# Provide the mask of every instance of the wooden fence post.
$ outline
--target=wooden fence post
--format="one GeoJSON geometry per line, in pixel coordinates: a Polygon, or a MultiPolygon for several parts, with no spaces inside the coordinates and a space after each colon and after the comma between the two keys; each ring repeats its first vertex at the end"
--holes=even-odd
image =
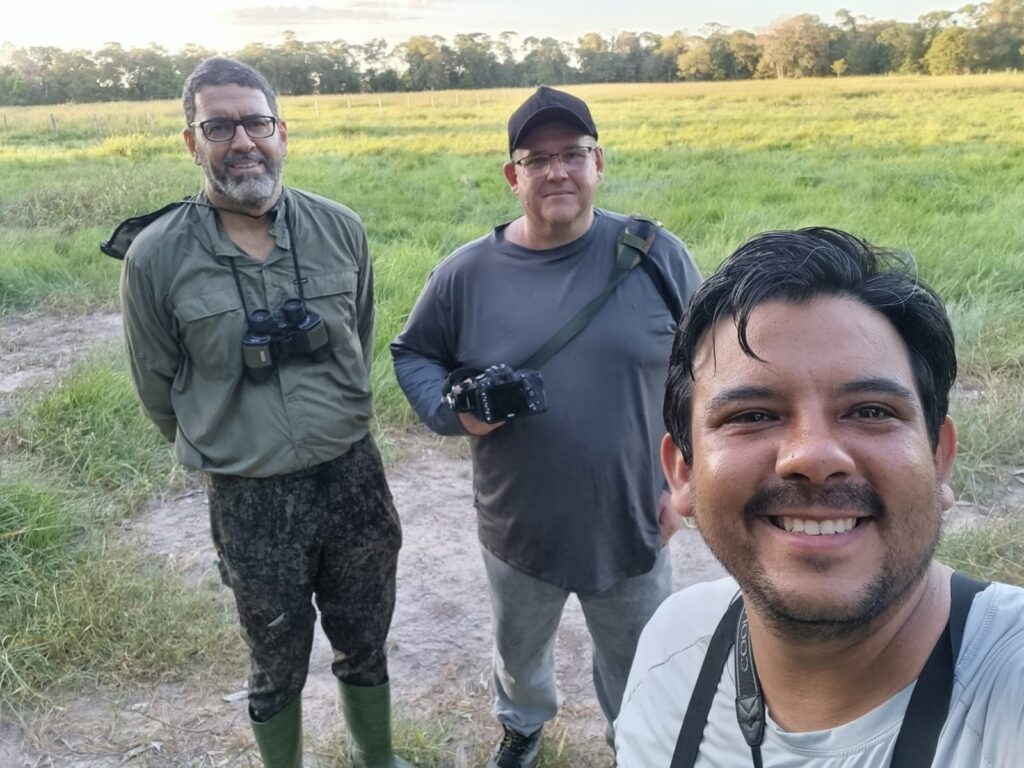
{"type": "Polygon", "coordinates": [[[50,119],[50,123],[54,139],[58,137],[58,128],[56,119],[54,114],[50,113],[49,117],[50,119]]]}

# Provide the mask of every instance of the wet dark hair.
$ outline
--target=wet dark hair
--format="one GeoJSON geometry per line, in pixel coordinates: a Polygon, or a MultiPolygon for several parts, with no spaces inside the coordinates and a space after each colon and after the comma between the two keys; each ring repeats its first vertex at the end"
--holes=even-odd
{"type": "Polygon", "coordinates": [[[665,425],[688,465],[692,463],[691,429],[694,358],[702,341],[721,319],[735,322],[739,346],[750,357],[759,359],[746,340],[750,314],[761,304],[778,301],[804,305],[817,297],[832,296],[854,300],[884,315],[906,344],[933,451],[937,445],[939,430],[947,414],[949,394],[957,373],[954,335],[942,301],[930,287],[918,279],[910,256],[876,247],[846,232],[828,228],[808,228],[794,231],[773,231],[759,234],[740,246],[694,294],[675,338],[671,354],[664,406],[665,425]]]}
{"type": "Polygon", "coordinates": [[[208,86],[233,85],[256,89],[264,93],[273,117],[278,117],[276,93],[266,78],[251,66],[230,58],[222,57],[211,57],[201,62],[188,76],[184,85],[182,99],[186,123],[191,124],[195,117],[195,95],[203,88],[208,86]]]}

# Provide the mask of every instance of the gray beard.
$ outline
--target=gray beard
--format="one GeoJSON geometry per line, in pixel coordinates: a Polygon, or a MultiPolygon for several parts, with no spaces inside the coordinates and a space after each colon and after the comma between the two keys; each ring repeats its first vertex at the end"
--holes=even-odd
{"type": "Polygon", "coordinates": [[[247,153],[237,153],[226,155],[217,169],[212,166],[207,156],[202,156],[201,163],[209,186],[218,194],[234,205],[242,209],[259,210],[267,203],[271,202],[278,189],[282,172],[282,166],[272,164],[268,158],[258,151],[247,153]],[[233,162],[245,159],[256,160],[264,163],[265,173],[234,178],[228,171],[228,166],[233,162]]]}

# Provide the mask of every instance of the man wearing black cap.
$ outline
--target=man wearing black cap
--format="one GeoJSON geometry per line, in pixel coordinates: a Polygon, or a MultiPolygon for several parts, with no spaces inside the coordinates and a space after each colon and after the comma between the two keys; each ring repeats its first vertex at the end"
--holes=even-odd
{"type": "Polygon", "coordinates": [[[578,595],[593,641],[593,670],[598,699],[609,724],[616,718],[639,632],[671,587],[670,561],[664,545],[678,523],[667,508],[658,456],[664,383],[678,311],[701,279],[681,240],[654,225],[648,228],[649,240],[636,254],[620,244],[627,217],[594,208],[593,199],[606,166],[596,126],[586,103],[569,94],[542,86],[515,111],[508,123],[510,157],[502,171],[522,207],[522,215],[457,250],[433,271],[403,331],[391,346],[398,381],[424,423],[439,434],[471,436],[479,532],[493,603],[495,712],[505,731],[487,766],[494,768],[517,768],[537,765],[543,726],[558,710],[552,649],[563,606],[570,593],[578,595]],[[459,392],[464,369],[478,372],[500,363],[517,370],[601,293],[607,298],[576,327],[577,334],[539,364],[549,408],[544,412],[495,423],[452,408],[457,402],[443,396],[450,373],[459,392]],[[646,260],[644,269],[620,268],[624,251],[631,267],[646,260]]]}

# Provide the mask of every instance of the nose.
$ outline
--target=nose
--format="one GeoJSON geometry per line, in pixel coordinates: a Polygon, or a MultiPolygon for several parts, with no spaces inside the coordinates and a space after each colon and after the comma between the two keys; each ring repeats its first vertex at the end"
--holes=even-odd
{"type": "Polygon", "coordinates": [[[560,179],[566,177],[568,174],[564,164],[558,155],[552,155],[549,160],[548,169],[548,177],[554,179],[560,179]]]}
{"type": "Polygon", "coordinates": [[[254,142],[249,136],[242,125],[240,124],[235,127],[235,131],[231,141],[232,150],[246,152],[251,151],[255,146],[254,142]]]}
{"type": "Polygon", "coordinates": [[[842,441],[837,425],[824,418],[805,420],[793,424],[787,430],[776,459],[776,474],[784,480],[801,480],[816,485],[821,485],[853,474],[856,468],[855,461],[842,441]]]}

